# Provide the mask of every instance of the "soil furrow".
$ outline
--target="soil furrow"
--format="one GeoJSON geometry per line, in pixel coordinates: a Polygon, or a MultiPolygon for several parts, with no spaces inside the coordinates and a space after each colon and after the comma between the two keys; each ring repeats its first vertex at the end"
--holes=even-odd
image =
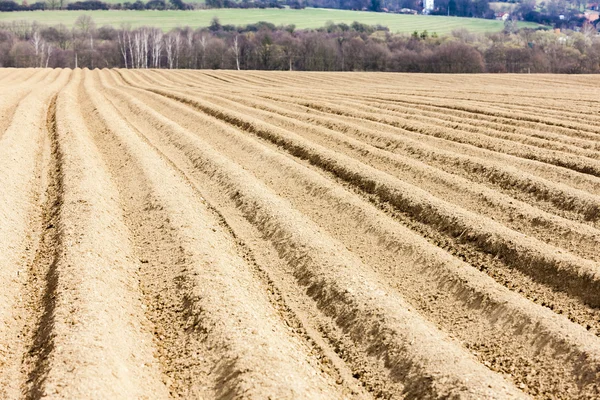
{"type": "MultiPolygon", "coordinates": [[[[432,136],[395,127],[379,122],[365,120],[349,115],[344,115],[314,110],[306,106],[302,106],[306,114],[308,108],[311,112],[331,119],[340,120],[353,126],[370,129],[378,131],[385,136],[387,140],[381,143],[386,147],[391,147],[386,143],[400,144],[406,140],[411,140],[418,144],[432,146],[439,149],[451,150],[457,154],[476,157],[516,167],[523,171],[529,172],[534,175],[553,181],[557,181],[596,194],[600,194],[600,180],[596,177],[561,167],[533,160],[529,160],[512,155],[505,154],[463,143],[454,142],[432,136]]],[[[261,97],[279,102],[288,103],[287,99],[280,96],[268,95],[261,97]]]]}
{"type": "MultiPolygon", "coordinates": [[[[580,379],[582,369],[594,371],[595,361],[583,366],[577,361],[582,352],[589,354],[591,349],[574,349],[580,341],[573,341],[571,351],[564,348],[564,338],[578,331],[580,336],[585,330],[567,324],[562,317],[550,317],[551,311],[545,310],[543,319],[538,319],[541,309],[532,308],[521,317],[515,315],[523,312],[522,307],[529,302],[509,293],[495,299],[493,293],[498,293],[498,288],[489,282],[483,284],[485,290],[481,291],[482,278],[474,271],[467,275],[459,272],[467,267],[438,251],[418,240],[418,236],[398,226],[352,196],[337,189],[318,175],[305,170],[281,155],[276,155],[230,128],[218,127],[218,122],[192,116],[192,110],[162,102],[157,102],[136,92],[135,97],[168,115],[177,115],[178,122],[202,136],[221,152],[235,158],[247,170],[252,172],[281,196],[288,199],[300,210],[341,241],[354,252],[358,252],[363,260],[370,260],[369,265],[382,274],[426,316],[440,324],[455,337],[459,337],[473,352],[487,344],[486,352],[477,352],[481,361],[500,371],[508,373],[519,383],[538,390],[542,381],[549,393],[559,390],[582,394],[586,392],[593,396],[595,391],[593,374],[588,373],[587,378],[580,379]],[[547,343],[547,356],[542,356],[536,341],[540,340],[539,323],[554,333],[541,340],[547,343]],[[572,354],[551,368],[556,351],[572,354]],[[510,350],[514,337],[524,335],[515,349],[510,350]],[[505,341],[500,338],[496,324],[500,325],[507,336],[505,341]],[[341,215],[351,216],[357,225],[347,223],[341,215]],[[414,259],[414,254],[431,254],[427,259],[414,259]],[[448,298],[448,287],[454,287],[455,299],[448,298]],[[438,287],[431,286],[431,277],[438,275],[438,287]],[[553,328],[545,324],[549,318],[556,321],[553,328]],[[531,329],[524,329],[523,320],[529,320],[531,329]],[[441,267],[448,264],[457,265],[451,270],[441,267]],[[497,311],[498,307],[511,309],[503,313],[497,311]],[[572,365],[567,374],[563,375],[567,364],[572,365]],[[530,349],[526,351],[525,343],[530,343],[530,349]],[[586,389],[579,393],[580,384],[586,389]],[[567,335],[564,329],[574,332],[567,335]],[[467,328],[464,321],[471,321],[467,328]],[[482,313],[476,316],[477,308],[482,313]],[[402,259],[411,260],[403,264],[402,259]],[[435,306],[431,301],[435,297],[435,306]]],[[[134,104],[136,100],[125,96],[119,106],[122,111],[132,108],[131,113],[141,112],[134,104]]],[[[145,132],[153,130],[150,115],[141,113],[147,117],[138,119],[139,129],[145,132]]],[[[176,142],[177,132],[168,133],[169,127],[161,125],[161,134],[169,136],[169,141],[176,142]]],[[[124,97],[115,91],[112,98],[124,97]]]]}
{"type": "Polygon", "coordinates": [[[498,123],[477,119],[469,119],[459,116],[443,114],[407,107],[400,107],[381,104],[374,100],[362,101],[350,98],[341,100],[340,104],[352,107],[356,107],[371,113],[387,115],[411,115],[411,118],[424,123],[428,123],[435,126],[443,127],[500,139],[507,139],[515,142],[579,155],[592,158],[597,158],[595,151],[600,150],[600,144],[597,142],[600,136],[594,134],[587,140],[581,137],[584,133],[578,131],[577,137],[574,133],[566,135],[535,129],[530,129],[516,125],[512,130],[505,120],[498,123]]]}
{"type": "Polygon", "coordinates": [[[16,398],[21,390],[21,359],[28,345],[27,340],[23,335],[27,316],[25,310],[28,292],[35,289],[28,285],[30,264],[34,257],[38,239],[38,203],[41,190],[39,186],[42,182],[39,175],[43,169],[42,162],[43,146],[46,130],[46,111],[53,95],[67,82],[69,71],[62,71],[54,83],[38,90],[34,90],[20,101],[12,116],[12,120],[4,134],[0,139],[0,198],[0,250],[0,283],[3,289],[0,293],[0,398],[16,398]]]}
{"type": "Polygon", "coordinates": [[[599,103],[590,77],[539,75],[460,75],[254,71],[0,69],[0,283],[0,397],[9,399],[314,398],[478,398],[595,399],[600,397],[600,151],[599,103]]]}
{"type": "Polygon", "coordinates": [[[139,248],[145,258],[142,280],[151,319],[159,332],[163,369],[180,395],[189,396],[197,393],[219,398],[299,398],[343,398],[342,392],[327,374],[321,372],[320,361],[294,336],[269,301],[264,283],[257,282],[249,264],[238,255],[239,249],[201,198],[185,180],[179,179],[166,162],[123,121],[114,117],[115,110],[108,106],[92,83],[88,82],[87,89],[99,115],[108,130],[102,139],[106,145],[105,154],[114,161],[115,172],[124,176],[123,185],[131,187],[121,196],[129,201],[130,221],[138,238],[139,248]],[[120,144],[129,155],[118,156],[120,144]],[[106,134],[114,135],[119,139],[111,143],[106,134]]]}
{"type": "MultiPolygon", "coordinates": [[[[529,205],[468,180],[458,177],[409,158],[395,155],[346,136],[331,129],[324,129],[301,123],[294,118],[284,117],[275,112],[269,113],[248,108],[237,102],[222,101],[193,96],[197,99],[226,107],[234,108],[247,116],[252,115],[279,127],[295,132],[310,141],[344,154],[414,185],[426,190],[434,196],[445,199],[461,207],[493,219],[512,229],[532,236],[567,250],[582,257],[598,261],[595,245],[600,237],[600,232],[586,225],[572,222],[568,220],[548,214],[529,205]],[[577,240],[576,246],[573,239],[577,240]]],[[[594,220],[600,217],[600,204],[592,197],[591,205],[587,209],[587,220],[594,220]]]]}
{"type": "MultiPolygon", "coordinates": [[[[437,360],[435,368],[429,364],[429,356],[425,347],[415,347],[405,340],[413,335],[413,329],[431,329],[431,327],[416,321],[403,301],[374,276],[369,271],[357,258],[326,236],[322,237],[319,229],[253,177],[214,151],[209,144],[191,135],[171,121],[147,110],[161,121],[161,125],[175,129],[195,145],[182,147],[196,168],[201,169],[235,201],[247,220],[253,223],[274,246],[290,267],[299,284],[304,285],[323,313],[332,317],[341,328],[360,346],[368,346],[368,353],[384,361],[387,368],[391,369],[390,379],[398,379],[405,385],[432,367],[437,371],[428,373],[452,383],[465,377],[448,376],[454,369],[443,363],[450,359],[437,360]],[[396,304],[392,309],[387,309],[389,300],[396,304]],[[407,378],[416,373],[412,380],[407,378]]],[[[421,380],[413,386],[407,386],[403,391],[413,396],[446,390],[438,379],[434,379],[430,385],[421,380]]],[[[457,364],[467,362],[463,369],[477,375],[485,373],[457,354],[452,362],[457,364]]],[[[444,347],[451,344],[438,337],[438,333],[430,332],[422,336],[439,342],[436,346],[444,347]]],[[[454,354],[454,350],[446,349],[444,355],[454,354]]],[[[462,392],[458,385],[453,389],[457,394],[462,392]]],[[[474,395],[470,389],[462,395],[474,395]]],[[[512,389],[499,389],[506,384],[501,384],[496,388],[503,391],[512,389]]]]}
{"type": "MultiPolygon", "coordinates": [[[[552,133],[564,138],[595,140],[599,133],[594,126],[595,121],[591,115],[581,116],[577,119],[575,113],[566,113],[564,109],[553,109],[547,106],[543,109],[535,108],[536,115],[549,116],[565,118],[579,122],[578,128],[565,128],[554,125],[549,125],[544,123],[530,122],[517,119],[522,112],[530,112],[531,108],[516,108],[514,103],[505,103],[501,109],[505,115],[476,113],[467,111],[449,110],[442,106],[416,101],[410,96],[370,96],[353,97],[347,97],[348,99],[359,100],[365,104],[378,103],[400,109],[411,114],[418,112],[430,112],[432,116],[437,115],[448,119],[468,123],[487,122],[503,131],[509,130],[517,132],[524,130],[530,130],[543,134],[552,133]],[[580,123],[589,119],[587,124],[580,123]],[[505,112],[511,112],[510,117],[505,112]]],[[[480,107],[484,106],[499,105],[500,103],[497,98],[492,101],[487,101],[483,99],[451,99],[455,101],[472,101],[480,107]]]]}
{"type": "Polygon", "coordinates": [[[508,194],[544,210],[572,219],[585,221],[593,218],[600,208],[600,199],[592,194],[569,187],[565,185],[529,174],[510,166],[481,158],[444,150],[407,138],[400,139],[393,134],[359,126],[339,119],[316,115],[281,107],[259,100],[253,100],[229,95],[228,98],[244,104],[310,124],[311,130],[321,126],[329,130],[342,133],[379,149],[418,160],[444,171],[466,178],[473,182],[480,183],[497,190],[501,189],[508,194]],[[580,215],[573,215],[564,211],[576,213],[580,215]]]}
{"type": "MultiPolygon", "coordinates": [[[[467,112],[475,115],[479,114],[484,116],[497,117],[523,121],[527,123],[532,123],[546,125],[551,129],[554,127],[576,130],[576,131],[586,127],[578,124],[570,124],[563,121],[551,118],[542,119],[538,115],[532,114],[512,114],[507,111],[498,108],[484,109],[477,105],[465,104],[458,104],[452,99],[452,103],[448,102],[441,103],[435,103],[428,101],[420,102],[419,104],[441,108],[448,110],[449,113],[457,111],[462,112],[467,112]]],[[[600,133],[597,129],[593,129],[593,133],[600,133]]]]}
{"type": "MultiPolygon", "coordinates": [[[[19,106],[19,103],[30,93],[35,89],[38,83],[36,81],[31,83],[25,83],[15,88],[6,88],[8,93],[0,98],[0,140],[8,127],[13,120],[15,112],[19,106]]],[[[35,79],[40,80],[43,87],[51,83],[60,75],[60,71],[56,70],[57,71],[43,71],[35,76],[44,79],[35,79]]]]}
{"type": "Polygon", "coordinates": [[[57,281],[56,265],[58,258],[59,250],[62,245],[58,228],[63,192],[63,177],[61,153],[58,144],[58,136],[56,116],[56,95],[47,110],[46,125],[47,134],[44,158],[46,163],[42,187],[46,188],[41,199],[41,216],[38,228],[40,235],[34,259],[31,264],[28,284],[32,289],[27,306],[30,317],[22,333],[29,339],[29,346],[23,357],[22,371],[25,381],[22,385],[22,390],[25,397],[33,399],[43,397],[43,383],[49,355],[53,347],[51,343],[52,327],[57,281]]]}
{"type": "MultiPolygon", "coordinates": [[[[587,132],[580,129],[569,129],[537,123],[529,123],[511,118],[493,115],[483,115],[457,111],[449,112],[438,107],[416,104],[408,99],[392,98],[384,96],[375,97],[371,96],[365,96],[360,98],[362,102],[369,104],[372,101],[410,114],[417,114],[421,112],[429,112],[431,116],[443,116],[446,120],[467,122],[472,124],[483,123],[498,130],[515,132],[530,131],[535,134],[544,135],[551,133],[552,137],[557,137],[567,141],[572,140],[576,142],[580,140],[596,140],[600,137],[598,131],[587,132]]],[[[587,122],[585,128],[593,127],[597,120],[593,115],[583,115],[547,106],[543,110],[536,106],[518,107],[513,103],[507,103],[509,110],[517,115],[524,110],[528,112],[534,109],[537,115],[548,116],[559,116],[566,119],[579,122],[583,121],[587,122]]],[[[498,99],[491,101],[477,99],[477,103],[498,103],[498,99]]]]}
{"type": "MultiPolygon", "coordinates": [[[[259,275],[266,277],[267,282],[275,281],[281,290],[269,285],[276,297],[283,296],[285,301],[284,309],[293,310],[293,317],[285,320],[291,329],[304,339],[308,346],[315,349],[317,358],[321,360],[321,370],[335,376],[336,383],[344,386],[347,393],[354,397],[362,398],[371,395],[384,398],[397,397],[403,390],[403,384],[383,378],[388,374],[385,368],[362,352],[356,349],[354,343],[335,324],[331,319],[321,314],[312,300],[289,273],[284,261],[279,257],[276,250],[268,240],[262,239],[259,231],[245,220],[244,216],[239,214],[236,203],[225,197],[226,208],[234,213],[236,237],[245,237],[244,245],[252,248],[252,258],[256,257],[256,267],[260,270],[259,275]]],[[[203,175],[200,171],[190,164],[187,169],[195,182],[202,181],[202,195],[205,196],[210,187],[210,178],[203,175]]],[[[129,115],[128,121],[138,126],[148,120],[147,116],[140,117],[129,115]]],[[[213,192],[218,194],[210,200],[223,206],[220,186],[217,184],[213,192]]],[[[147,135],[155,130],[151,124],[150,131],[145,129],[139,130],[147,135]]],[[[121,103],[116,103],[115,107],[121,111],[125,110],[121,103]]],[[[186,164],[186,158],[174,157],[181,163],[186,164]]],[[[110,99],[114,101],[115,93],[111,92],[110,99]]]]}
{"type": "Polygon", "coordinates": [[[443,200],[435,198],[419,188],[393,178],[388,174],[316,144],[307,141],[291,131],[275,127],[263,121],[247,117],[241,113],[206,103],[202,103],[176,93],[150,88],[149,91],[179,100],[195,107],[199,110],[274,143],[297,157],[307,160],[353,185],[402,211],[410,214],[418,221],[430,225],[452,237],[479,248],[483,251],[502,258],[503,261],[543,282],[581,298],[593,307],[599,304],[600,299],[597,295],[600,291],[592,288],[600,284],[600,271],[595,262],[585,260],[510,229],[494,221],[449,204],[443,200]]]}
{"type": "Polygon", "coordinates": [[[514,146],[512,141],[507,139],[487,137],[483,138],[479,135],[474,135],[456,128],[449,130],[433,126],[429,124],[409,119],[398,115],[392,116],[383,116],[377,113],[362,111],[339,105],[324,104],[316,101],[308,101],[300,103],[313,109],[339,115],[357,117],[375,122],[380,122],[394,127],[459,143],[472,145],[481,148],[530,160],[534,160],[569,169],[578,172],[591,175],[600,178],[600,161],[581,155],[549,149],[543,149],[525,144],[514,146]]]}
{"type": "Polygon", "coordinates": [[[130,247],[129,234],[123,223],[121,210],[115,200],[114,187],[105,172],[106,167],[98,157],[98,152],[91,142],[88,131],[77,110],[81,72],[76,71],[64,91],[60,92],[56,101],[56,123],[51,123],[54,153],[58,168],[58,197],[55,238],[50,245],[54,252],[47,272],[40,321],[30,353],[31,358],[28,397],[78,398],[87,397],[112,398],[165,398],[168,394],[157,376],[157,364],[154,359],[151,336],[144,330],[147,323],[144,319],[137,287],[137,266],[130,247]]]}

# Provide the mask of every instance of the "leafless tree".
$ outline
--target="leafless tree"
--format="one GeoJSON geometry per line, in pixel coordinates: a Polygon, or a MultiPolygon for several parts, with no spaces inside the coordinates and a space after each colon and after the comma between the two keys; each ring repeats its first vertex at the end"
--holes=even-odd
{"type": "Polygon", "coordinates": [[[165,49],[167,56],[167,60],[169,69],[178,68],[179,64],[179,58],[181,50],[182,42],[182,37],[180,31],[171,32],[165,36],[165,49]]]}
{"type": "Polygon", "coordinates": [[[93,70],[94,66],[94,58],[95,54],[94,49],[94,40],[93,35],[90,34],[89,41],[90,39],[90,59],[91,67],[93,70]]]}
{"type": "Polygon", "coordinates": [[[142,38],[142,49],[143,63],[143,67],[147,69],[148,68],[148,64],[149,42],[149,32],[145,27],[144,29],[143,27],[141,36],[142,38]]]}
{"type": "Polygon", "coordinates": [[[43,40],[39,31],[35,31],[32,36],[31,42],[33,46],[35,54],[36,58],[37,57],[41,54],[43,44],[43,40]]]}
{"type": "Polygon", "coordinates": [[[151,64],[153,68],[160,68],[160,59],[162,54],[163,40],[163,34],[161,29],[154,28],[151,33],[152,44],[151,55],[151,64]]]}
{"type": "Polygon", "coordinates": [[[74,26],[80,33],[81,31],[82,36],[88,36],[94,31],[96,26],[91,16],[84,14],[78,17],[75,22],[74,26]]]}
{"type": "Polygon", "coordinates": [[[45,68],[48,68],[50,56],[51,56],[53,50],[53,46],[51,44],[47,44],[46,49],[46,55],[45,68]]]}
{"type": "Polygon", "coordinates": [[[46,45],[39,31],[35,30],[32,36],[31,43],[34,49],[35,58],[36,62],[35,67],[43,67],[44,61],[44,53],[46,45]]]}
{"type": "Polygon", "coordinates": [[[192,68],[195,66],[194,53],[195,55],[194,48],[194,34],[192,30],[188,29],[185,33],[185,37],[187,45],[188,53],[188,68],[192,68]]]}
{"type": "Polygon", "coordinates": [[[128,29],[123,28],[117,32],[117,39],[120,51],[124,61],[124,66],[127,70],[129,63],[128,65],[127,48],[127,38],[130,34],[130,30],[128,29]]]}
{"type": "Polygon", "coordinates": [[[586,41],[586,45],[591,45],[594,37],[595,36],[597,35],[597,32],[594,26],[590,23],[586,21],[583,25],[581,31],[582,34],[586,41]]]}
{"type": "Polygon", "coordinates": [[[58,39],[55,44],[59,49],[66,50],[72,45],[73,39],[71,31],[63,24],[59,24],[56,28],[58,34],[57,39],[58,39]]]}
{"type": "Polygon", "coordinates": [[[237,70],[240,70],[240,60],[239,62],[240,50],[238,36],[237,34],[234,38],[233,43],[232,49],[234,53],[236,61],[236,64],[237,70]]]}
{"type": "Polygon", "coordinates": [[[135,51],[134,52],[134,68],[141,68],[142,64],[142,54],[143,48],[142,44],[141,33],[140,31],[136,31],[134,34],[133,42],[135,51]]]}
{"type": "Polygon", "coordinates": [[[175,41],[173,35],[170,33],[165,36],[165,49],[167,57],[168,68],[173,70],[174,66],[174,43],[175,41]]]}
{"type": "Polygon", "coordinates": [[[134,42],[132,37],[132,33],[129,29],[127,32],[127,43],[129,48],[129,52],[131,60],[131,68],[135,68],[134,49],[134,42]]]}
{"type": "Polygon", "coordinates": [[[145,28],[142,28],[135,31],[133,38],[134,57],[133,64],[135,68],[148,68],[148,56],[149,34],[149,30],[145,28]]]}
{"type": "Polygon", "coordinates": [[[179,68],[179,58],[181,49],[182,39],[181,35],[179,31],[178,30],[175,34],[175,38],[174,42],[175,48],[175,68],[179,68]]]}
{"type": "Polygon", "coordinates": [[[202,49],[201,62],[201,68],[204,69],[205,67],[205,60],[207,44],[207,39],[205,35],[203,33],[202,35],[199,42],[202,49]]]}

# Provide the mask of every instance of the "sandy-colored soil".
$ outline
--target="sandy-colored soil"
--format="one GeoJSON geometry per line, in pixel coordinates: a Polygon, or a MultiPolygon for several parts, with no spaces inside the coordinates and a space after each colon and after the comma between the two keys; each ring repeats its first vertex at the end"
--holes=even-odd
{"type": "Polygon", "coordinates": [[[259,72],[0,70],[0,399],[39,398],[157,399],[178,398],[326,399],[411,398],[600,398],[600,105],[597,83],[587,77],[551,76],[457,76],[259,72]]]}

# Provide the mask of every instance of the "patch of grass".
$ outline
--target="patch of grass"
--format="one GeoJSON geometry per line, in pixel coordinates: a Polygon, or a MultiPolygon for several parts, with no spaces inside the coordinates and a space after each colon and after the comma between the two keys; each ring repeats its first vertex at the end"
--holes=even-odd
{"type": "MultiPolygon", "coordinates": [[[[461,27],[473,32],[496,32],[502,30],[504,26],[503,21],[469,18],[438,16],[408,15],[343,10],[321,9],[306,9],[302,10],[284,9],[211,9],[209,10],[179,11],[118,11],[114,10],[104,11],[55,11],[9,12],[0,13],[0,20],[5,22],[19,20],[36,21],[47,25],[62,24],[71,27],[79,16],[83,14],[90,15],[98,26],[111,25],[117,27],[123,24],[129,24],[133,27],[142,26],[150,26],[159,27],[166,31],[178,27],[189,26],[193,28],[205,27],[209,25],[212,18],[217,16],[222,24],[245,25],[262,21],[270,22],[276,25],[294,24],[298,29],[323,27],[327,21],[350,23],[357,21],[371,25],[379,24],[388,27],[392,32],[407,33],[426,30],[431,33],[445,34],[461,27]]],[[[537,27],[535,23],[519,23],[520,27],[537,27]]]]}

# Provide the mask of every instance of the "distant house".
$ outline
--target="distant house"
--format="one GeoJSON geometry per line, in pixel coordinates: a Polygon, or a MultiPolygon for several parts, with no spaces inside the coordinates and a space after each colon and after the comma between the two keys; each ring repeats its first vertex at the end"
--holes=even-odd
{"type": "Polygon", "coordinates": [[[434,0],[424,0],[423,5],[424,3],[424,13],[428,14],[432,11],[434,10],[434,0]]]}
{"type": "Polygon", "coordinates": [[[599,13],[597,12],[592,12],[586,11],[584,14],[585,18],[590,22],[593,22],[599,19],[600,17],[599,13]]]}
{"type": "Polygon", "coordinates": [[[509,13],[505,12],[499,12],[495,14],[495,18],[496,20],[500,20],[505,21],[509,19],[510,15],[509,13]]]}

